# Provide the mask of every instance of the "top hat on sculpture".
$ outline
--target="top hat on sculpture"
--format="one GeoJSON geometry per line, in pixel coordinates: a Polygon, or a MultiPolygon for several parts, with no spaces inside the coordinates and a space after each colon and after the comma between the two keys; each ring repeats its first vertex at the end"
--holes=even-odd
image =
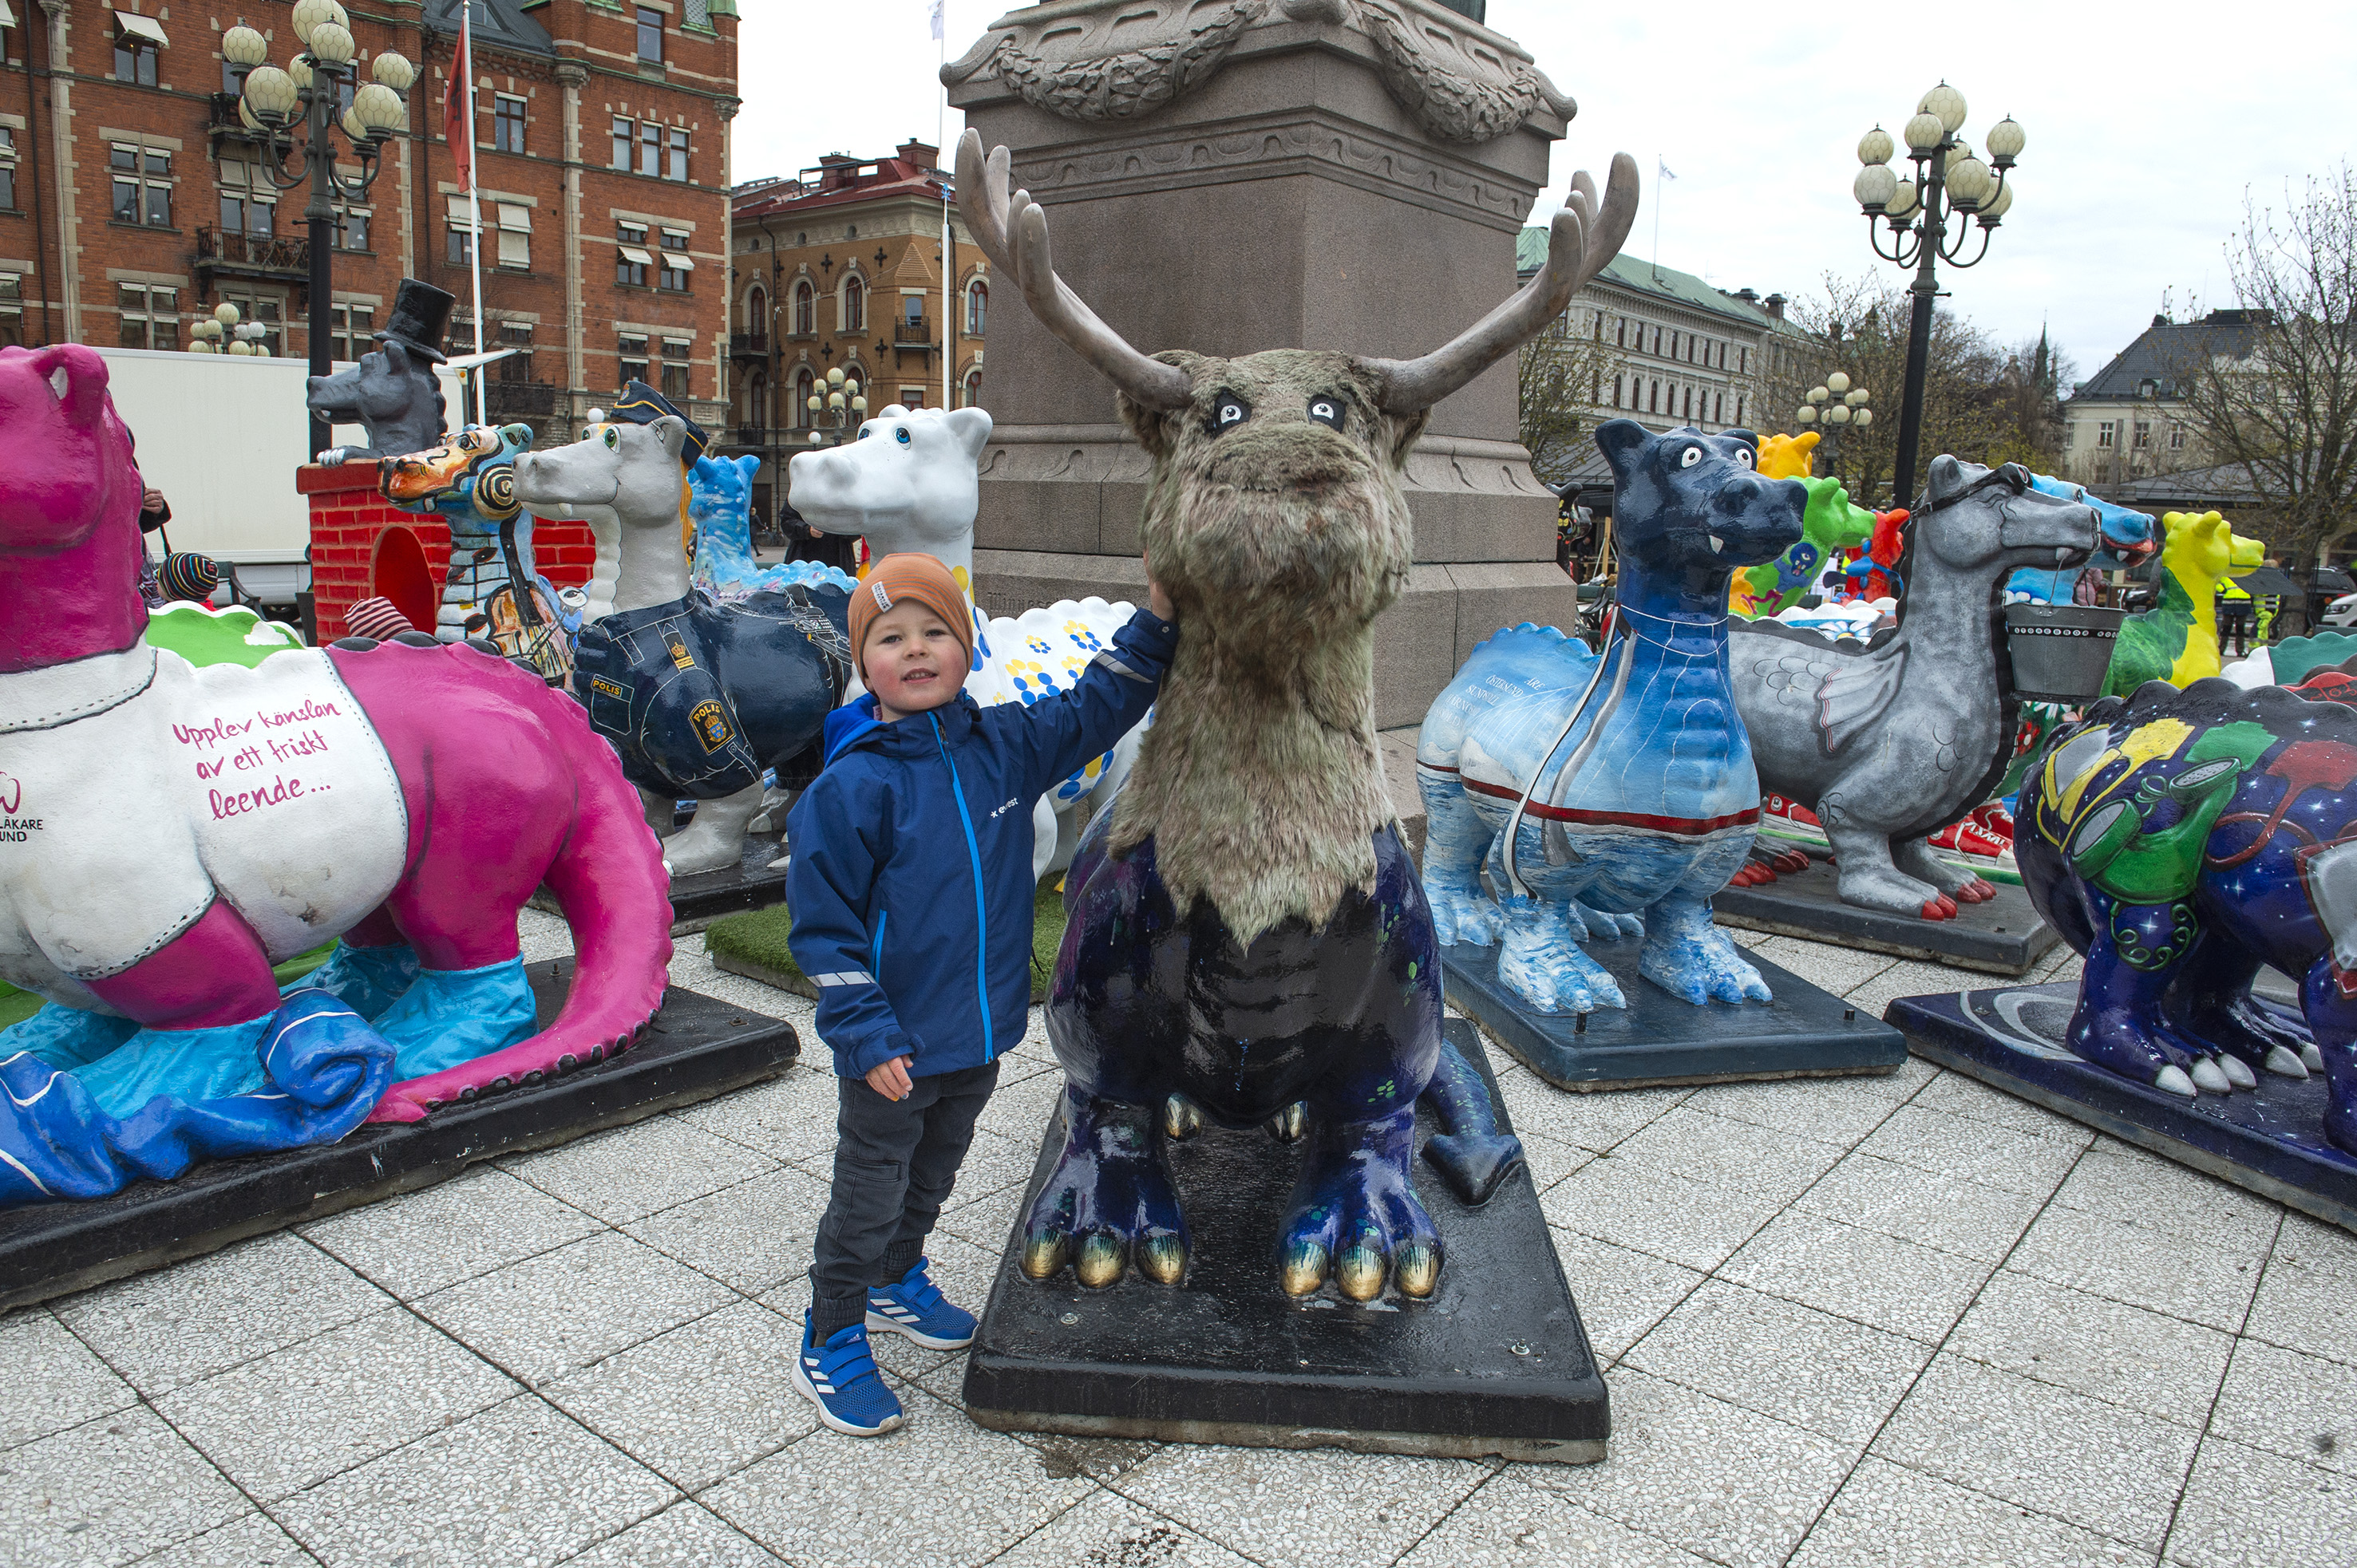
{"type": "Polygon", "coordinates": [[[384,328],[372,334],[377,342],[397,342],[408,352],[435,363],[444,363],[446,357],[439,346],[445,338],[456,298],[453,295],[422,280],[404,277],[398,285],[393,313],[384,328]]]}
{"type": "Polygon", "coordinates": [[[708,448],[709,437],[702,426],[689,414],[655,388],[639,380],[627,382],[619,398],[608,409],[608,419],[648,425],[665,416],[679,418],[686,427],[687,435],[683,462],[690,467],[704,457],[708,448]]]}

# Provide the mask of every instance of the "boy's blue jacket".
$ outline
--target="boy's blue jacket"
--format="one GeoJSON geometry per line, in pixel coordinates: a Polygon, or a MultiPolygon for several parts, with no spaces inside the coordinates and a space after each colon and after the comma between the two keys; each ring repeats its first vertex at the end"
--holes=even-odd
{"type": "Polygon", "coordinates": [[[1020,1039],[1026,1029],[1032,961],[1034,804],[1049,789],[1115,743],[1146,714],[1176,645],[1176,628],[1141,609],[1070,691],[1031,704],[981,706],[962,692],[952,703],[889,724],[877,721],[872,694],[832,713],[824,722],[824,768],[789,813],[791,956],[818,989],[816,1028],[834,1052],[838,1075],[851,1079],[899,1056],[911,1056],[911,1076],[935,1075],[985,1064],[1020,1039]]]}

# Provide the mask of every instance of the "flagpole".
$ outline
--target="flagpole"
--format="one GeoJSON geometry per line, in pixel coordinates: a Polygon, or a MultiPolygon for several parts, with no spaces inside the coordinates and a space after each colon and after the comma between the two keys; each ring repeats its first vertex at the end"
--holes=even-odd
{"type": "Polygon", "coordinates": [[[1666,169],[1665,159],[1657,154],[1657,181],[1654,203],[1655,219],[1652,264],[1652,273],[1657,281],[1659,276],[1659,248],[1661,218],[1666,183],[1670,177],[1666,169]]]}
{"type": "Polygon", "coordinates": [[[472,231],[470,248],[474,354],[479,359],[473,371],[473,412],[477,424],[488,424],[485,366],[479,361],[484,350],[481,270],[482,231],[478,175],[475,166],[474,132],[476,105],[471,57],[471,12],[474,0],[462,0],[460,51],[466,111],[465,134],[467,141],[466,174],[472,231]]]}
{"type": "MultiPolygon", "coordinates": [[[[956,308],[953,246],[951,220],[951,191],[947,179],[942,182],[942,199],[941,249],[942,274],[942,408],[945,411],[954,407],[952,391],[955,371],[952,347],[954,342],[952,309],[956,308]]],[[[946,117],[946,85],[939,68],[946,64],[945,0],[932,0],[931,13],[932,27],[937,45],[937,102],[936,159],[945,159],[949,151],[944,143],[946,117]]]]}

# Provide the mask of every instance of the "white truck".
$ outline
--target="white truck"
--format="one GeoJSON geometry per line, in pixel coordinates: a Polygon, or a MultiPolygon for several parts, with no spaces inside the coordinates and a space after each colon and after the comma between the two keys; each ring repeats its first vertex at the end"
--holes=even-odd
{"type": "MultiPolygon", "coordinates": [[[[199,553],[234,570],[246,595],[285,612],[308,587],[308,503],[295,489],[295,470],[308,459],[307,363],[298,359],[102,348],[113,404],[135,438],[136,460],[145,483],[164,493],[173,514],[166,529],[172,550],[199,553]]],[[[334,442],[364,446],[367,433],[358,424],[337,424],[334,442]]],[[[445,373],[442,387],[454,417],[461,406],[457,378],[445,373]]],[[[230,598],[226,581],[215,602],[230,598]]]]}

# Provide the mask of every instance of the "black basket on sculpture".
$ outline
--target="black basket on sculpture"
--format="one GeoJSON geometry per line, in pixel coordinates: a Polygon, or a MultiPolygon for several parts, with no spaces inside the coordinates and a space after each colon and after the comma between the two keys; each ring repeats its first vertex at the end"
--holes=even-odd
{"type": "Polygon", "coordinates": [[[2016,692],[2023,699],[2078,705],[2101,695],[2125,612],[2113,608],[2018,602],[2005,607],[2005,622],[2016,692]]]}

